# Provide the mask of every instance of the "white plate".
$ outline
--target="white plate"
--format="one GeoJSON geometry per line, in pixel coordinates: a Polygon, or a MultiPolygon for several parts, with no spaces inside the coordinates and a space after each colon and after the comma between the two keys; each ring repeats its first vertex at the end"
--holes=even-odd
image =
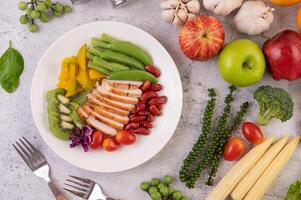
{"type": "Polygon", "coordinates": [[[116,172],[130,169],[140,165],[153,157],[165,146],[172,136],[178,124],[181,115],[183,98],[181,80],[176,66],[172,58],[163,46],[153,37],[139,28],[126,24],[115,22],[104,21],[81,26],[65,34],[52,44],[43,56],[39,63],[33,78],[31,90],[31,103],[34,122],[44,140],[55,153],[68,162],[78,167],[88,170],[99,172],[116,172]],[[148,52],[153,59],[155,65],[159,67],[162,73],[159,81],[164,87],[162,94],[168,96],[168,101],[164,108],[162,116],[155,119],[154,126],[149,136],[138,136],[136,144],[129,146],[124,146],[118,151],[111,153],[106,152],[102,150],[94,150],[84,153],[82,147],[73,148],[69,148],[69,141],[65,142],[54,137],[48,129],[46,102],[45,97],[47,91],[56,87],[62,59],[69,56],[75,55],[83,43],[90,44],[91,37],[99,37],[101,33],[107,33],[119,39],[130,41],[140,46],[148,52]]]}

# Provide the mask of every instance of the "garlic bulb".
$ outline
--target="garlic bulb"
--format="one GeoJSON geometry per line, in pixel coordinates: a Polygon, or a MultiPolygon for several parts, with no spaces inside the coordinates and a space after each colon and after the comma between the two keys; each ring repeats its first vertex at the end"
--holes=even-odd
{"type": "Polygon", "coordinates": [[[248,1],[243,4],[241,8],[237,14],[234,18],[234,23],[236,27],[240,32],[245,33],[249,35],[257,35],[263,32],[269,30],[270,26],[274,19],[273,14],[274,9],[267,6],[261,1],[248,1]]]}
{"type": "Polygon", "coordinates": [[[163,0],[160,5],[161,9],[162,9],[161,14],[161,18],[165,21],[172,24],[179,26],[183,25],[186,22],[194,18],[196,15],[200,10],[200,5],[199,0],[163,0]]]}
{"type": "Polygon", "coordinates": [[[225,16],[229,15],[235,9],[240,7],[243,1],[244,0],[203,0],[203,4],[206,9],[211,11],[215,13],[216,15],[225,16]]]}

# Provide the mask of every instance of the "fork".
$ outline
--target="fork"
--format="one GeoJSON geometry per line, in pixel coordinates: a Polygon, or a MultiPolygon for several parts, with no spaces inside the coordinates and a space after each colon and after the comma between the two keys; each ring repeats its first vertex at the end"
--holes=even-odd
{"type": "Polygon", "coordinates": [[[35,175],[45,180],[50,188],[56,199],[57,200],[67,200],[67,198],[63,196],[59,189],[55,186],[50,177],[50,168],[48,163],[43,154],[37,149],[24,137],[23,137],[19,139],[19,144],[17,140],[15,144],[12,144],[15,149],[32,171],[35,175]]]}
{"type": "Polygon", "coordinates": [[[77,196],[87,200],[117,200],[109,197],[108,197],[104,194],[100,185],[89,179],[75,176],[68,175],[73,179],[66,179],[67,183],[65,183],[65,185],[75,189],[77,190],[72,190],[65,188],[63,189],[77,196]]]}

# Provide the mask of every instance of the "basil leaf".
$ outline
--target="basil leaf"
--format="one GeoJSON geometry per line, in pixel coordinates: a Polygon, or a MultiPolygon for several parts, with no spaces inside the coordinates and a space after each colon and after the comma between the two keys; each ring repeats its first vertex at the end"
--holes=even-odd
{"type": "Polygon", "coordinates": [[[2,87],[6,92],[10,93],[14,92],[17,88],[19,84],[19,79],[21,74],[22,74],[24,67],[24,61],[22,56],[19,51],[13,48],[12,47],[11,43],[10,41],[10,46],[1,57],[0,60],[0,83],[2,87]]]}

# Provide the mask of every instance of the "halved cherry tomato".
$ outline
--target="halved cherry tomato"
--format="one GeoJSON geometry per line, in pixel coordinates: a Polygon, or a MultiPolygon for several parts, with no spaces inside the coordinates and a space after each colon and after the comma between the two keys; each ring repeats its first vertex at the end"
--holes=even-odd
{"type": "Polygon", "coordinates": [[[98,131],[94,131],[92,138],[92,142],[91,142],[90,146],[92,149],[96,149],[102,145],[104,140],[104,134],[102,132],[98,131]]]}
{"type": "Polygon", "coordinates": [[[236,137],[233,137],[229,139],[227,144],[226,145],[224,149],[224,159],[230,161],[236,160],[241,156],[244,154],[245,150],[245,144],[240,138],[236,137]]]}
{"type": "Polygon", "coordinates": [[[261,129],[255,124],[251,122],[245,122],[244,124],[243,122],[242,130],[243,134],[248,141],[253,144],[257,144],[262,143],[264,138],[261,129]]]}
{"type": "Polygon", "coordinates": [[[115,138],[105,138],[103,143],[102,145],[105,150],[111,152],[117,150],[119,147],[120,146],[116,140],[113,139],[115,138]]]}
{"type": "Polygon", "coordinates": [[[129,145],[135,143],[136,139],[135,133],[134,135],[132,132],[124,130],[122,130],[120,131],[116,134],[115,139],[119,144],[129,145]]]}

